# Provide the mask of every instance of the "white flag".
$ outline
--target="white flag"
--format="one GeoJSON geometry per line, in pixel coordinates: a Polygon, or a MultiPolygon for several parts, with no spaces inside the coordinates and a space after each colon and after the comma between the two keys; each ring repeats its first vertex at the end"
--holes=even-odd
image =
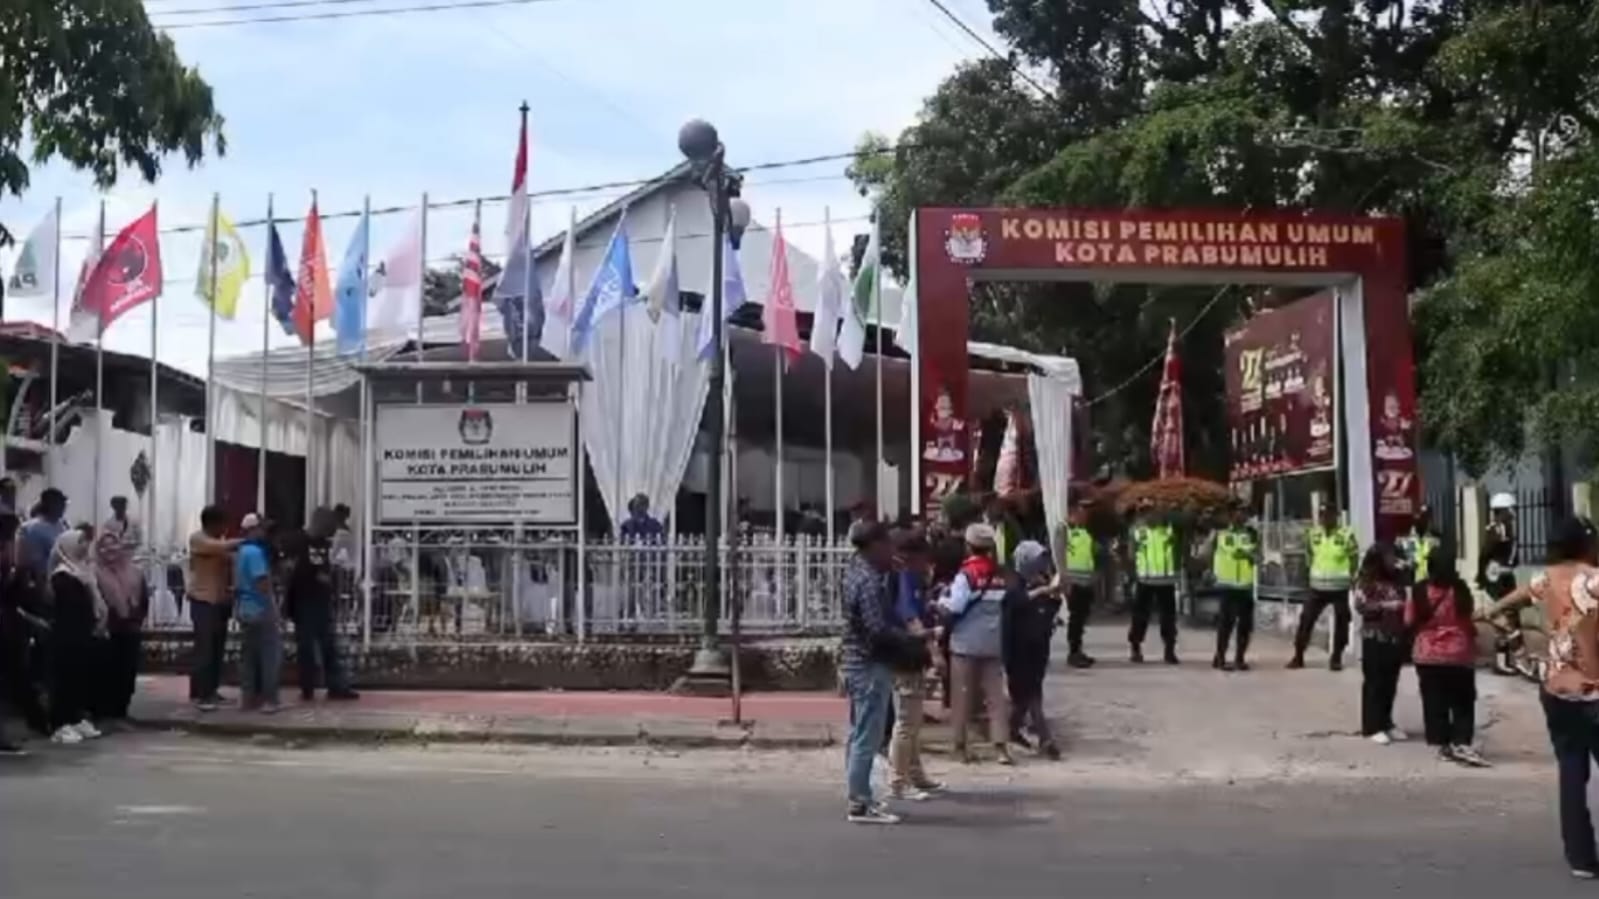
{"type": "Polygon", "coordinates": [[[419,210],[414,219],[380,262],[368,281],[369,302],[366,307],[366,325],[368,331],[391,336],[412,334],[420,321],[423,289],[422,252],[423,210],[419,210]]]}
{"type": "Polygon", "coordinates": [[[648,315],[658,324],[654,338],[660,358],[673,363],[682,357],[682,323],[679,278],[676,249],[676,211],[674,206],[671,210],[654,271],[646,291],[648,315]]]}
{"type": "Polygon", "coordinates": [[[11,275],[6,282],[7,293],[14,297],[54,297],[56,292],[56,260],[60,241],[58,213],[54,205],[51,210],[29,235],[16,258],[11,275]]]}
{"type": "Polygon", "coordinates": [[[830,209],[824,212],[825,230],[824,254],[819,274],[818,297],[814,310],[810,346],[811,351],[821,357],[830,369],[836,350],[838,333],[846,287],[846,280],[837,256],[830,223],[830,209]]]}
{"type": "Polygon", "coordinates": [[[100,333],[100,315],[98,311],[84,309],[82,303],[84,289],[97,264],[104,247],[104,202],[102,199],[100,210],[88,244],[88,248],[80,270],[74,294],[66,337],[70,342],[83,343],[95,341],[100,333]]]}
{"type": "Polygon", "coordinates": [[[863,361],[868,320],[881,327],[881,310],[877,308],[878,295],[877,282],[880,275],[880,234],[874,217],[873,229],[852,288],[851,300],[845,307],[840,331],[838,354],[851,369],[857,369],[863,361]]]}
{"type": "Polygon", "coordinates": [[[893,342],[911,356],[916,356],[919,342],[919,329],[917,293],[917,224],[916,213],[912,210],[907,228],[907,264],[908,276],[901,295],[900,317],[894,333],[893,342]]]}
{"type": "Polygon", "coordinates": [[[549,289],[546,293],[544,301],[546,317],[540,340],[540,347],[558,359],[565,359],[569,353],[571,325],[576,302],[575,251],[575,207],[569,213],[569,226],[564,237],[562,253],[549,289]]]}

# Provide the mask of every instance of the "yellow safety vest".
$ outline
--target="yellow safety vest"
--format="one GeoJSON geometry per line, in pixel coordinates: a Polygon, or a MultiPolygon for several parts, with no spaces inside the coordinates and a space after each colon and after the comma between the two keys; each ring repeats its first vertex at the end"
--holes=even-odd
{"type": "Polygon", "coordinates": [[[1350,586],[1358,545],[1352,530],[1346,527],[1329,530],[1318,527],[1310,532],[1310,585],[1312,589],[1331,590],[1346,590],[1350,586]]]}
{"type": "Polygon", "coordinates": [[[1074,583],[1091,583],[1095,571],[1094,548],[1093,536],[1084,527],[1069,527],[1067,532],[1066,571],[1067,581],[1074,583]]]}
{"type": "Polygon", "coordinates": [[[1401,539],[1400,544],[1408,559],[1413,564],[1413,578],[1416,583],[1420,583],[1426,579],[1427,567],[1431,552],[1439,545],[1438,539],[1431,536],[1422,534],[1413,530],[1411,534],[1401,539]]]}
{"type": "Polygon", "coordinates": [[[1253,535],[1246,529],[1229,529],[1218,533],[1213,559],[1213,572],[1218,586],[1238,588],[1250,588],[1254,587],[1255,573],[1254,557],[1256,546],[1253,535]]]}
{"type": "Polygon", "coordinates": [[[1168,525],[1139,525],[1133,531],[1136,554],[1135,559],[1138,580],[1143,583],[1159,585],[1174,583],[1177,577],[1177,572],[1173,529],[1168,525]]]}

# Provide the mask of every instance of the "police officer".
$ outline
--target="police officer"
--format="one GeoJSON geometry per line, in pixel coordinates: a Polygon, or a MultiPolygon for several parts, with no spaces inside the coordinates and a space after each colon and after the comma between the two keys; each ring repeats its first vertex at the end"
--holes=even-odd
{"type": "MultiPolygon", "coordinates": [[[[1476,584],[1496,602],[1516,589],[1515,569],[1519,562],[1515,523],[1515,499],[1510,493],[1500,492],[1490,498],[1491,520],[1485,532],[1482,549],[1479,556],[1476,584]]],[[[1497,642],[1494,669],[1496,674],[1509,675],[1517,673],[1515,658],[1523,643],[1519,612],[1511,611],[1502,616],[1508,628],[1497,642]]]]}
{"type": "Polygon", "coordinates": [[[1411,531],[1396,542],[1401,573],[1411,582],[1420,583],[1426,579],[1427,561],[1431,553],[1440,543],[1440,538],[1431,521],[1431,509],[1423,504],[1417,512],[1411,531]]]}
{"type": "Polygon", "coordinates": [[[1142,645],[1152,613],[1158,611],[1161,636],[1165,646],[1164,662],[1173,665],[1180,663],[1176,653],[1176,588],[1178,573],[1174,530],[1171,525],[1157,520],[1152,501],[1145,499],[1138,506],[1137,519],[1131,533],[1137,583],[1132,610],[1132,621],[1128,636],[1131,662],[1143,663],[1142,645]]]}
{"type": "Polygon", "coordinates": [[[1343,669],[1342,657],[1347,645],[1352,616],[1349,600],[1349,591],[1353,573],[1358,562],[1358,543],[1352,529],[1340,524],[1338,510],[1329,504],[1321,510],[1319,526],[1312,529],[1307,536],[1310,553],[1310,578],[1311,596],[1302,609],[1294,643],[1294,655],[1288,666],[1292,669],[1304,668],[1304,654],[1317,621],[1325,608],[1332,606],[1334,613],[1333,650],[1328,667],[1335,672],[1343,669]]]}
{"type": "Polygon", "coordinates": [[[1260,550],[1256,532],[1248,524],[1248,509],[1242,502],[1234,502],[1229,525],[1215,534],[1212,569],[1220,600],[1216,649],[1212,667],[1224,671],[1248,671],[1246,655],[1254,625],[1254,598],[1255,576],[1260,550]],[[1235,628],[1237,635],[1235,661],[1228,661],[1228,647],[1235,628]]]}
{"type": "Polygon", "coordinates": [[[1071,511],[1066,530],[1064,580],[1066,584],[1067,630],[1069,653],[1067,664],[1076,668],[1089,668],[1096,661],[1083,651],[1083,641],[1095,594],[1097,550],[1095,541],[1087,526],[1091,502],[1081,499],[1071,511]]]}

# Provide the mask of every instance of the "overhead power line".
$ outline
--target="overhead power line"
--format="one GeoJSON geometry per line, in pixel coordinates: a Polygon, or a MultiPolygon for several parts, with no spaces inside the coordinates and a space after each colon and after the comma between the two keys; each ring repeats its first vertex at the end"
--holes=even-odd
{"type": "MultiPolygon", "coordinates": [[[[301,8],[333,7],[354,4],[369,4],[392,2],[392,0],[256,0],[248,2],[219,5],[189,6],[172,9],[161,9],[153,11],[154,15],[165,17],[170,16],[209,14],[231,14],[301,8]]],[[[449,0],[449,2],[465,2],[465,0],[449,0]]]]}
{"type": "MultiPolygon", "coordinates": [[[[269,8],[290,6],[299,3],[314,8],[295,13],[272,16],[254,16],[196,21],[166,21],[161,17],[200,10],[188,10],[154,11],[157,19],[151,23],[156,27],[165,30],[235,26],[245,25],[403,15],[419,13],[550,3],[555,0],[463,0],[397,7],[385,7],[369,9],[341,9],[317,11],[318,4],[311,0],[283,0],[283,3],[262,3],[252,5],[264,11],[269,8]]],[[[335,0],[340,3],[355,2],[360,0],[335,0]]],[[[234,7],[232,11],[243,11],[245,6],[234,7]]],[[[224,8],[213,8],[213,12],[221,12],[224,8]]],[[[321,5],[332,5],[330,1],[321,5]]]]}
{"type": "Polygon", "coordinates": [[[929,3],[994,57],[999,60],[1006,63],[1013,73],[1047,98],[1056,99],[1054,92],[1043,85],[1019,67],[1009,54],[1003,53],[971,27],[941,0],[928,0],[929,3]]]}

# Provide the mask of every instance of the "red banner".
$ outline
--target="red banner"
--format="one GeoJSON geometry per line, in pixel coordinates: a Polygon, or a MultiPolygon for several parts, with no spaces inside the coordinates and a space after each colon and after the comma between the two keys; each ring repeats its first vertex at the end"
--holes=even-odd
{"type": "Polygon", "coordinates": [[[156,206],[152,205],[148,212],[124,228],[106,248],[97,261],[83,288],[80,308],[98,317],[101,334],[127,311],[160,295],[164,289],[156,206]]]}
{"type": "Polygon", "coordinates": [[[1226,335],[1226,388],[1231,454],[1231,480],[1238,481],[1331,468],[1336,462],[1337,425],[1334,298],[1329,291],[1262,313],[1226,335]]]}

